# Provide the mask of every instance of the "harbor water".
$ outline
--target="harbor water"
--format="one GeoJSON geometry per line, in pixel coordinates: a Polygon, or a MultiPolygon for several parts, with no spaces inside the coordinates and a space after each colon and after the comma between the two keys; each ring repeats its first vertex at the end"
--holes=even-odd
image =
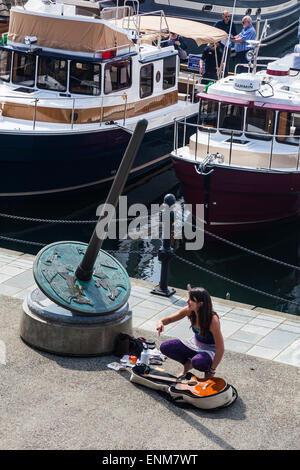
{"type": "MultiPolygon", "coordinates": [[[[203,249],[196,251],[186,251],[183,242],[176,243],[176,255],[201,267],[199,268],[176,259],[171,260],[169,272],[169,286],[185,289],[187,284],[203,286],[215,297],[225,298],[229,293],[231,300],[289,313],[300,316],[300,270],[256,256],[238,247],[221,242],[205,243],[203,249]]],[[[1,232],[0,247],[35,254],[46,244],[62,240],[76,240],[88,243],[96,223],[43,223],[42,219],[63,220],[67,221],[72,219],[97,221],[96,210],[99,204],[105,200],[106,193],[93,192],[88,194],[79,194],[75,196],[65,196],[41,201],[1,202],[0,209],[1,232]],[[39,222],[22,219],[6,218],[2,214],[9,214],[24,217],[41,219],[39,222]]],[[[237,239],[238,244],[273,259],[299,267],[300,249],[300,221],[272,229],[244,234],[237,239]]],[[[149,281],[158,284],[160,275],[160,264],[157,254],[162,242],[150,239],[142,240],[106,240],[103,245],[103,249],[114,250],[115,257],[127,268],[129,276],[149,281]]],[[[183,201],[180,185],[172,168],[170,164],[164,170],[137,182],[127,189],[128,205],[141,202],[149,207],[152,203],[161,204],[166,193],[173,193],[178,201],[183,201]]],[[[297,32],[295,37],[286,42],[276,51],[263,50],[262,55],[278,57],[290,51],[297,42],[297,32]]]]}

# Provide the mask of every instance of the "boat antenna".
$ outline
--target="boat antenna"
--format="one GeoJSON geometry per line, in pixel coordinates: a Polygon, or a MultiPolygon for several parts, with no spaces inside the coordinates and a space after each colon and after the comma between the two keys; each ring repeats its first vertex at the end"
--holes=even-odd
{"type": "Polygon", "coordinates": [[[231,34],[232,26],[235,13],[236,5],[236,0],[234,0],[233,5],[233,10],[231,16],[230,26],[228,36],[225,53],[225,60],[223,56],[222,59],[222,66],[223,64],[222,78],[224,78],[225,71],[225,67],[224,64],[226,64],[227,60],[229,47],[230,43],[229,38],[230,40],[231,34]]]}

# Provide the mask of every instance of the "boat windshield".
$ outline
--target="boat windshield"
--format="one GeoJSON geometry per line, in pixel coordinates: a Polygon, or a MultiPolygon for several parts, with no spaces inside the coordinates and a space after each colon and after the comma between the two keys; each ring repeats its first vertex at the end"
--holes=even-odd
{"type": "Polygon", "coordinates": [[[11,60],[12,55],[11,51],[1,50],[0,51],[0,80],[7,82],[11,81],[10,80],[11,60]]]}
{"type": "Polygon", "coordinates": [[[66,91],[67,87],[67,61],[51,57],[39,57],[38,66],[37,84],[38,88],[53,90],[66,91]]]}
{"type": "Polygon", "coordinates": [[[219,126],[220,132],[226,134],[231,134],[233,131],[233,135],[242,135],[244,119],[244,107],[239,106],[232,104],[228,104],[222,103],[220,107],[220,115],[219,126]]]}
{"type": "Polygon", "coordinates": [[[200,104],[199,113],[199,124],[202,131],[208,131],[207,127],[208,128],[210,128],[208,132],[216,132],[217,128],[218,106],[218,102],[202,99],[200,104]]]}
{"type": "Polygon", "coordinates": [[[251,138],[266,140],[271,140],[274,130],[275,115],[275,111],[267,109],[255,108],[248,108],[247,110],[245,130],[246,137],[251,138]]]}
{"type": "Polygon", "coordinates": [[[153,64],[148,64],[141,67],[140,72],[140,98],[144,98],[150,96],[153,92],[153,77],[154,69],[153,64]]]}
{"type": "Polygon", "coordinates": [[[105,94],[109,94],[109,93],[128,88],[131,86],[131,59],[130,58],[126,59],[118,60],[105,64],[105,75],[104,90],[105,94]]]}
{"type": "Polygon", "coordinates": [[[277,141],[287,143],[293,145],[299,145],[300,128],[300,113],[284,111],[279,113],[278,117],[277,134],[278,134],[277,141]]]}
{"type": "Polygon", "coordinates": [[[178,57],[174,56],[172,57],[168,57],[164,59],[163,64],[163,90],[174,87],[176,83],[176,64],[177,58],[178,57]]]}
{"type": "Polygon", "coordinates": [[[70,72],[69,91],[72,93],[84,94],[89,95],[100,95],[100,64],[96,64],[89,62],[80,62],[74,60],[70,62],[70,72]]]}
{"type": "Polygon", "coordinates": [[[31,54],[27,54],[18,52],[14,52],[13,65],[12,80],[14,84],[23,85],[27,87],[34,87],[35,81],[35,74],[36,56],[31,54]]]}

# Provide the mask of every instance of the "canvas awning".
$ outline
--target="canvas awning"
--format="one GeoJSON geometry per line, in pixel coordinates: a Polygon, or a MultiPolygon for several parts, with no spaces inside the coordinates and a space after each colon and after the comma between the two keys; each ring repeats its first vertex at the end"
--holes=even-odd
{"type": "Polygon", "coordinates": [[[20,43],[24,43],[24,36],[37,36],[37,46],[63,50],[94,53],[97,51],[110,49],[118,47],[129,47],[134,45],[124,32],[120,32],[114,25],[110,25],[95,21],[81,20],[81,17],[69,19],[58,16],[45,16],[11,8],[8,39],[13,42],[20,43]]]}
{"type": "MultiPolygon", "coordinates": [[[[147,15],[139,16],[140,24],[140,32],[147,34],[157,33],[161,30],[166,33],[174,32],[186,38],[191,38],[196,42],[198,46],[209,43],[215,43],[227,38],[228,36],[226,32],[217,28],[195,21],[178,18],[170,17],[147,15]]],[[[128,21],[127,17],[120,20],[111,20],[118,26],[126,28],[135,28],[139,17],[134,17],[128,21]]]]}

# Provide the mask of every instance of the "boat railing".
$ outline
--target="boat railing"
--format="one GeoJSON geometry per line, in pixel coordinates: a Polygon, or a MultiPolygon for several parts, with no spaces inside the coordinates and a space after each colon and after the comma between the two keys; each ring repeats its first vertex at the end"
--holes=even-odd
{"type": "MultiPolygon", "coordinates": [[[[261,133],[250,131],[243,133],[239,132],[237,136],[237,130],[230,130],[227,128],[214,128],[198,124],[190,123],[186,122],[186,117],[179,117],[174,120],[174,147],[173,151],[175,155],[184,157],[185,152],[183,148],[189,146],[189,154],[193,156],[196,162],[203,161],[210,163],[212,159],[205,160],[207,156],[212,154],[218,156],[217,163],[223,162],[227,166],[239,166],[236,159],[236,155],[233,155],[233,144],[246,145],[251,137],[257,141],[264,142],[264,149],[256,152],[252,149],[248,152],[250,160],[255,153],[264,157],[257,168],[268,171],[282,171],[299,170],[300,160],[300,135],[272,134],[265,135],[261,133]],[[226,141],[228,148],[217,148],[217,142],[211,143],[211,134],[215,135],[219,130],[224,136],[229,135],[226,141]],[[289,158],[292,160],[291,165],[274,163],[279,156],[281,163],[289,158]],[[203,138],[199,143],[199,131],[207,135],[207,140],[204,145],[203,138]],[[286,145],[286,148],[280,148],[274,154],[274,146],[275,142],[282,145],[286,145]],[[190,137],[194,135],[193,145],[189,145],[190,137]],[[265,147],[269,142],[269,150],[265,147]],[[293,138],[293,143],[287,141],[293,138]],[[233,164],[233,157],[235,157],[235,161],[233,164]],[[198,154],[203,151],[203,155],[198,154]]],[[[254,166],[250,164],[243,165],[245,166],[254,166]]],[[[242,152],[241,147],[238,151],[242,152]]]]}
{"type": "Polygon", "coordinates": [[[128,18],[132,16],[133,14],[133,9],[130,5],[126,5],[126,1],[123,6],[110,7],[106,7],[101,10],[100,14],[100,18],[106,20],[115,20],[115,22],[120,19],[122,19],[126,17],[128,18]]]}
{"type": "MultiPolygon", "coordinates": [[[[99,119],[93,120],[92,124],[98,124],[100,128],[107,123],[111,123],[118,124],[114,121],[119,121],[119,125],[125,126],[128,112],[128,96],[126,92],[121,93],[123,94],[103,95],[99,95],[99,105],[95,107],[95,96],[83,97],[85,96],[46,97],[35,98],[28,96],[21,97],[21,100],[27,102],[29,106],[32,106],[32,129],[36,131],[37,124],[43,122],[38,119],[38,112],[43,110],[43,108],[47,108],[47,102],[51,102],[51,108],[70,112],[70,119],[69,123],[63,122],[64,126],[64,130],[67,123],[72,130],[77,121],[76,116],[80,110],[92,109],[94,110],[99,108],[99,119]],[[118,109],[118,118],[113,120],[105,119],[105,106],[116,106],[118,109]],[[123,109],[120,110],[120,104],[112,103],[110,105],[109,101],[115,101],[115,98],[121,98],[122,100],[123,109]],[[85,104],[90,101],[94,106],[80,106],[80,102],[85,102],[85,104]],[[53,107],[53,103],[58,104],[57,108],[53,107]],[[63,106],[67,101],[67,107],[63,106]]],[[[0,121],[2,121],[5,116],[3,112],[7,103],[14,99],[20,101],[20,96],[0,96],[0,121]]],[[[88,123],[80,123],[84,125],[88,123]]]]}
{"type": "Polygon", "coordinates": [[[186,103],[194,103],[195,101],[196,93],[205,88],[205,85],[200,83],[202,77],[199,73],[195,72],[189,72],[182,75],[178,77],[178,85],[179,95],[183,95],[183,98],[178,99],[184,99],[186,103]]]}
{"type": "MultiPolygon", "coordinates": [[[[153,45],[156,44],[159,49],[164,41],[164,35],[169,35],[170,31],[165,14],[163,10],[155,10],[147,12],[139,13],[139,5],[133,9],[131,7],[131,15],[130,13],[122,18],[122,23],[121,27],[124,29],[135,29],[136,31],[137,40],[140,41],[149,37],[153,45]],[[146,16],[155,16],[158,18],[159,26],[151,31],[147,32],[143,31],[142,24],[142,19],[146,16]],[[157,37],[153,38],[154,34],[157,37]]],[[[138,0],[131,0],[128,2],[131,5],[136,3],[139,4],[138,0]]],[[[127,0],[125,0],[124,7],[127,6],[127,0]]],[[[117,7],[113,7],[110,10],[119,8],[117,7]]]]}
{"type": "MultiPolygon", "coordinates": [[[[247,72],[249,73],[253,71],[253,65],[252,67],[251,63],[245,64],[239,63],[241,64],[236,64],[234,70],[234,75],[236,75],[238,74],[238,70],[240,68],[247,68],[247,72]]],[[[256,63],[256,70],[258,67],[263,68],[267,68],[267,64],[256,63]]],[[[239,72],[239,73],[243,73],[241,72],[239,72]]]]}

